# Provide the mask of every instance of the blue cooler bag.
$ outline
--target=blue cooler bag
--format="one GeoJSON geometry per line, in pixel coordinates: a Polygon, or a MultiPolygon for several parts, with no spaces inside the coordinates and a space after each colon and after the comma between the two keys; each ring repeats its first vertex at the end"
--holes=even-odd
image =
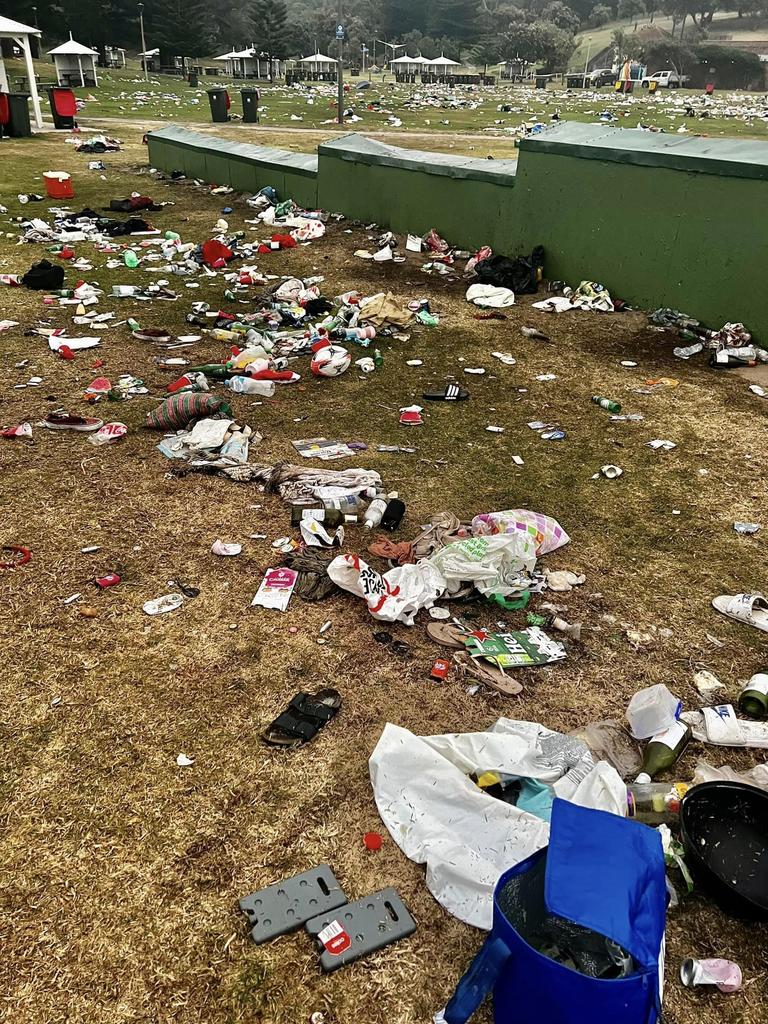
{"type": "Polygon", "coordinates": [[[464,1024],[492,990],[495,1024],[656,1024],[661,1018],[660,973],[664,939],[666,900],[665,867],[660,836],[654,829],[609,813],[588,809],[557,799],[553,805],[549,845],[502,875],[495,889],[492,931],[444,1010],[446,1024],[464,1024]]]}

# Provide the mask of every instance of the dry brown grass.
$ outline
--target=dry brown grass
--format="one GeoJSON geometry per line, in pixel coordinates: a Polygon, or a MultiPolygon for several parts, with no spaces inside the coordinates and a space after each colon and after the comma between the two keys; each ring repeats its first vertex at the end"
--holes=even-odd
{"type": "MultiPolygon", "coordinates": [[[[648,330],[642,315],[546,317],[520,302],[502,323],[474,321],[460,285],[424,277],[413,259],[404,267],[371,265],[350,256],[365,239],[340,227],[319,244],[263,259],[270,273],[324,273],[329,296],[355,285],[368,292],[387,286],[403,298],[426,295],[441,316],[440,328],[414,330],[409,344],[385,344],[385,369],[366,379],[304,380],[261,406],[236,398],[236,414],[266,435],[258,459],[291,458],[290,439],[314,434],[418,446],[416,456],[363,454],[359,464],[376,468],[408,501],[405,538],[432,512],[446,508],[461,515],[522,505],[555,515],[572,535],[572,544],[547,562],[587,573],[587,586],[563,599],[570,619],[585,621],[584,642],[556,669],[525,673],[520,700],[468,693],[456,679],[439,688],[427,679],[436,650],[420,628],[393,630],[415,648],[409,663],[371,643],[373,624],[359,601],[345,595],[314,606],[294,600],[285,615],[248,608],[264,568],[276,562],[268,543],[246,539],[253,531],[276,537],[289,530],[284,506],[252,487],[196,476],[174,479],[141,423],[151,402],[140,398],[98,412],[132,427],[119,447],[93,449],[82,436],[35,431],[35,444],[0,443],[3,498],[2,543],[23,542],[34,551],[26,569],[2,573],[4,669],[0,675],[2,745],[1,1012],[9,1024],[146,1022],[299,1024],[321,1008],[330,1024],[411,1024],[431,1018],[472,956],[482,935],[449,917],[427,893],[421,869],[406,860],[388,837],[378,855],[363,850],[361,835],[380,826],[365,764],[387,720],[421,733],[483,729],[502,713],[562,729],[622,711],[638,687],[662,680],[693,705],[692,669],[706,665],[730,685],[766,664],[764,637],[718,618],[708,607],[712,595],[764,585],[764,538],[738,538],[729,527],[734,518],[765,521],[765,408],[740,381],[673,360],[669,341],[648,330]],[[329,977],[321,976],[307,938],[300,934],[255,948],[234,902],[247,892],[327,860],[351,897],[395,884],[419,923],[413,938],[329,977]],[[298,688],[335,685],[344,693],[344,711],[315,743],[289,755],[264,748],[258,734],[298,688]],[[452,373],[469,384],[471,402],[430,406],[425,427],[406,433],[395,410],[452,373]],[[202,590],[176,614],[149,620],[140,605],[179,576],[202,590]],[[588,401],[593,392],[613,396],[647,417],[641,424],[614,424],[588,401]],[[668,627],[674,635],[633,652],[622,625],[668,627]],[[524,424],[534,418],[558,420],[569,432],[563,443],[543,443],[524,424]],[[679,388],[644,398],[628,390],[643,378],[660,375],[679,377],[679,388]],[[216,536],[245,544],[241,558],[217,560],[209,548],[216,536]],[[543,347],[518,335],[522,322],[549,329],[555,344],[543,347]],[[107,569],[123,572],[123,585],[101,593],[89,581],[107,569]],[[61,600],[77,590],[100,614],[88,620],[61,600]],[[626,469],[618,482],[592,481],[592,472],[610,460],[626,469]],[[642,446],[653,437],[669,437],[680,447],[666,455],[642,446]],[[513,350],[519,363],[510,370],[489,357],[498,348],[513,350]],[[489,370],[484,378],[464,378],[458,357],[489,370]],[[317,646],[317,629],[326,618],[334,621],[326,646],[317,646]],[[193,769],[177,769],[174,757],[183,750],[197,759],[193,769]],[[502,436],[484,432],[490,422],[507,426],[502,436]],[[403,361],[418,354],[425,365],[411,370],[403,361]],[[637,359],[639,370],[622,370],[621,358],[637,359]],[[559,376],[552,384],[534,380],[548,370],[559,376]],[[87,543],[102,546],[94,556],[79,553],[87,543]]],[[[728,919],[698,896],[669,918],[667,1024],[740,1024],[764,1020],[766,929],[728,919]],[[684,991],[675,979],[680,960],[687,955],[734,957],[749,982],[738,996],[684,991]]],[[[108,157],[108,183],[85,171],[60,138],[3,144],[2,199],[17,214],[16,191],[40,189],[39,174],[52,165],[77,169],[78,203],[96,205],[135,187],[178,202],[154,221],[201,241],[225,204],[184,186],[161,186],[139,173],[143,152],[133,131],[122,155],[108,157]]],[[[0,422],[37,419],[59,404],[81,412],[91,356],[64,363],[19,329],[1,335],[0,422]],[[33,371],[46,378],[40,389],[13,390],[33,371]]],[[[152,352],[119,329],[104,334],[105,373],[135,372],[159,396],[168,377],[152,363],[152,352]]],[[[119,313],[180,330],[188,300],[222,301],[220,284],[186,293],[177,305],[120,305],[119,313]]],[[[39,296],[3,288],[3,314],[30,326],[44,313],[39,296]]],[[[41,253],[7,239],[0,245],[0,270],[25,270],[41,253]]],[[[88,276],[106,284],[142,277],[97,270],[88,276]]],[[[200,343],[194,358],[222,358],[222,345],[200,343]]],[[[699,750],[690,750],[680,772],[690,777],[699,750]]],[[[246,209],[239,201],[229,223],[239,228],[246,209]]],[[[352,530],[349,551],[363,543],[352,530]]]]}

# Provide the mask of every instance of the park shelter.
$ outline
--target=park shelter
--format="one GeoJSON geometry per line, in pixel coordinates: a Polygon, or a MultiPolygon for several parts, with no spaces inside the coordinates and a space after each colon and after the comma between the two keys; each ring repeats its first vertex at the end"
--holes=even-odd
{"type": "Polygon", "coordinates": [[[220,62],[225,65],[224,70],[225,74],[235,77],[235,62],[239,56],[233,47],[229,52],[213,58],[214,61],[218,63],[220,62]]]}
{"type": "Polygon", "coordinates": [[[393,58],[390,62],[390,67],[393,73],[402,73],[409,74],[415,71],[414,65],[421,64],[417,58],[413,58],[407,55],[402,55],[401,57],[393,58]]]}
{"type": "Polygon", "coordinates": [[[70,32],[70,40],[47,52],[53,57],[59,86],[98,86],[98,81],[96,66],[96,60],[99,56],[99,52],[74,41],[70,32]]]}
{"type": "Polygon", "coordinates": [[[304,66],[307,71],[318,73],[331,73],[335,68],[338,60],[318,53],[301,59],[299,63],[304,66]]]}
{"type": "Polygon", "coordinates": [[[114,46],[105,46],[105,53],[107,66],[116,68],[120,67],[124,68],[126,65],[126,49],[114,46]]]}
{"type": "Polygon", "coordinates": [[[461,66],[459,62],[446,57],[442,53],[440,57],[430,60],[422,59],[424,66],[431,69],[436,73],[447,73],[449,68],[461,66]]]}
{"type": "MultiPolygon", "coordinates": [[[[36,126],[42,129],[43,123],[29,39],[32,35],[39,37],[41,34],[39,30],[0,16],[0,38],[12,40],[22,49],[24,56],[28,82],[28,88],[31,96],[36,126]]],[[[10,91],[4,64],[0,55],[0,91],[6,92],[10,91]]]]}
{"type": "Polygon", "coordinates": [[[159,61],[159,56],[160,52],[159,48],[154,48],[139,53],[139,56],[142,62],[142,67],[146,66],[146,70],[149,72],[154,72],[159,61]]]}

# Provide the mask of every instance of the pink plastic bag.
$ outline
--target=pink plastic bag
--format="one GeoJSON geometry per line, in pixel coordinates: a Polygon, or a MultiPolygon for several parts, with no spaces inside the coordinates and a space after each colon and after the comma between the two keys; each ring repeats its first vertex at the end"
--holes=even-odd
{"type": "Polygon", "coordinates": [[[472,520],[471,527],[473,536],[484,536],[498,534],[509,534],[519,531],[533,538],[535,544],[537,557],[552,552],[569,543],[570,537],[555,519],[540,513],[522,509],[514,509],[478,515],[472,520]]]}

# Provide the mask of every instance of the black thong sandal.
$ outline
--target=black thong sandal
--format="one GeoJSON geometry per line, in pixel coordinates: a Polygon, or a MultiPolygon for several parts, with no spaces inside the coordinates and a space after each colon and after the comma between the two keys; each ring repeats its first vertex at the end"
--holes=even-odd
{"type": "Polygon", "coordinates": [[[264,732],[264,739],[268,744],[292,749],[308,743],[340,710],[342,702],[341,696],[335,689],[327,688],[312,694],[300,692],[291,699],[287,709],[276,718],[264,732]]]}
{"type": "Polygon", "coordinates": [[[425,392],[422,396],[424,400],[443,401],[450,401],[465,400],[469,398],[469,392],[458,385],[454,383],[449,383],[442,391],[434,392],[425,392]]]}

